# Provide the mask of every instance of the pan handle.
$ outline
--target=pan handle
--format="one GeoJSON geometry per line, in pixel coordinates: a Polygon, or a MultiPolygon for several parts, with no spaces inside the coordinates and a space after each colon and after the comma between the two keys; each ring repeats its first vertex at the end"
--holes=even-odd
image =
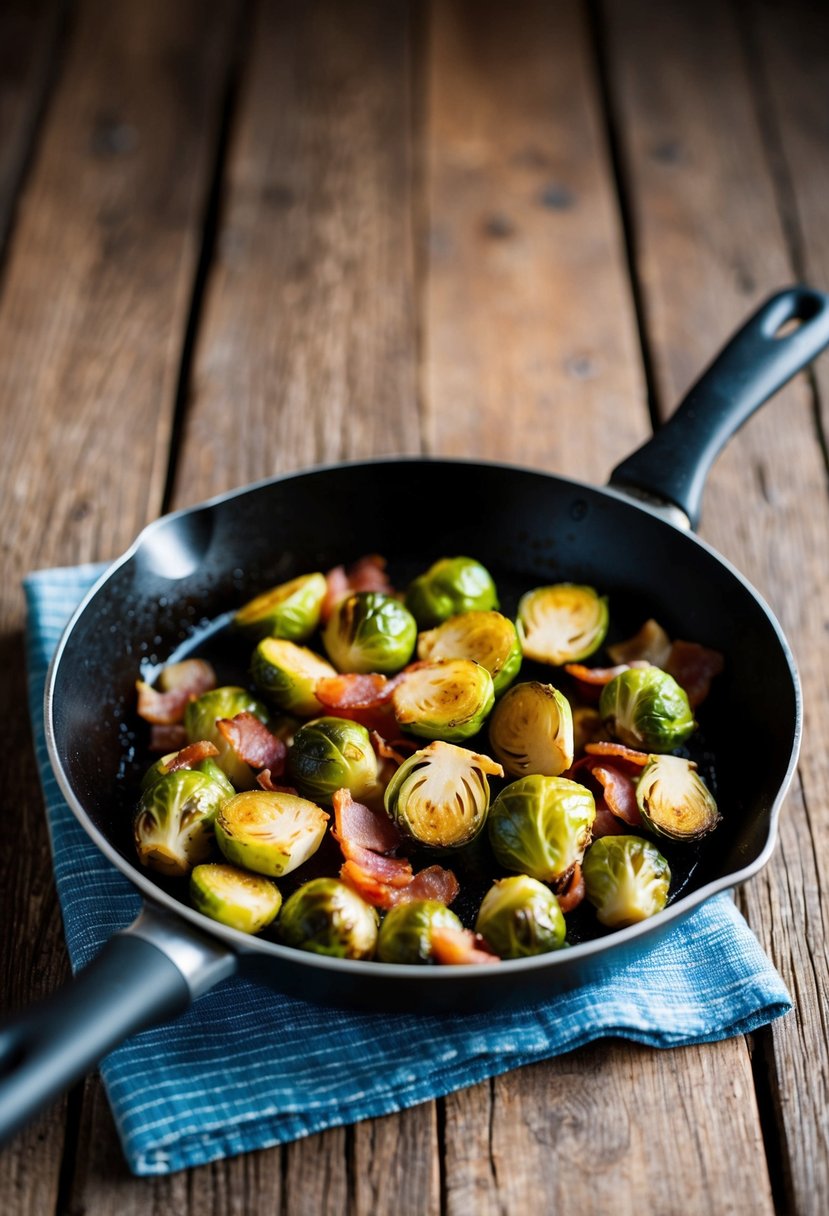
{"type": "Polygon", "coordinates": [[[236,970],[236,955],[155,906],[147,905],[133,924],[109,940],[96,957],[73,981],[42,1003],[11,1018],[0,1027],[0,1146],[47,1104],[92,1069],[103,1056],[132,1035],[182,1013],[195,998],[236,970]]]}
{"type": "Polygon", "coordinates": [[[793,286],[770,297],[746,322],[687,393],[672,416],[651,439],[612,471],[610,486],[680,507],[694,528],[698,523],[704,484],[711,465],[723,446],[753,412],[829,345],[829,296],[804,286],[793,286]]]}

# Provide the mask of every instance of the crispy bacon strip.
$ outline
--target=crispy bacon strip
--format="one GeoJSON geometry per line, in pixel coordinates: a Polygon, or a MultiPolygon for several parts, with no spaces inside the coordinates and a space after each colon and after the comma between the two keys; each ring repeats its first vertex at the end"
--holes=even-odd
{"type": "Polygon", "coordinates": [[[699,644],[678,639],[673,644],[664,669],[674,677],[687,694],[691,708],[695,709],[703,702],[709,693],[712,679],[723,671],[724,657],[721,652],[703,646],[699,644]]]}
{"type": "Polygon", "coordinates": [[[324,677],[316,682],[313,692],[328,714],[353,720],[381,734],[387,734],[396,727],[391,701],[392,693],[400,677],[389,679],[384,675],[372,673],[362,674],[344,673],[333,677],[324,677]]]}
{"type": "Polygon", "coordinates": [[[422,899],[437,900],[448,905],[459,895],[460,886],[454,873],[434,864],[418,872],[407,887],[402,889],[396,897],[395,903],[408,902],[422,899]]]}
{"type": "Polygon", "coordinates": [[[182,749],[187,743],[187,732],[182,724],[153,724],[150,733],[149,749],[155,753],[167,754],[182,749]]]}
{"type": "Polygon", "coordinates": [[[299,796],[299,792],[295,787],[274,783],[270,770],[266,768],[256,774],[256,781],[261,789],[271,792],[282,792],[291,794],[295,796],[299,796]]]}
{"type": "Polygon", "coordinates": [[[181,722],[189,701],[216,686],[216,677],[212,666],[204,660],[192,659],[173,664],[162,670],[159,679],[159,688],[155,689],[142,679],[135,682],[138,695],[137,713],[147,722],[157,725],[174,725],[181,722]]]}
{"type": "Polygon", "coordinates": [[[362,557],[347,569],[343,566],[336,566],[326,574],[328,589],[322,607],[321,620],[327,622],[336,603],[352,591],[377,591],[393,595],[393,589],[386,573],[386,560],[379,555],[373,554],[362,557]]]}
{"type": "MultiPolygon", "coordinates": [[[[400,870],[400,883],[396,886],[383,875],[374,873],[373,869],[361,865],[356,859],[348,858],[340,869],[340,877],[343,882],[354,890],[367,902],[378,908],[389,909],[398,901],[395,897],[397,892],[406,889],[413,877],[411,867],[407,861],[402,864],[408,868],[407,874],[400,870]]],[[[380,862],[394,862],[403,860],[383,857],[370,853],[371,857],[380,862]]]]}
{"type": "Polygon", "coordinates": [[[389,741],[382,737],[376,730],[371,730],[370,736],[373,747],[376,753],[381,759],[394,761],[397,766],[403,763],[405,759],[419,749],[419,743],[413,739],[401,738],[396,738],[389,741]]]}
{"type": "Polygon", "coordinates": [[[592,742],[585,745],[585,754],[603,757],[611,757],[623,760],[638,768],[644,768],[649,762],[652,755],[636,750],[618,742],[601,740],[592,742]]]}
{"type": "Polygon", "coordinates": [[[629,826],[641,828],[642,822],[636,799],[635,787],[630,777],[613,767],[598,765],[592,769],[592,776],[603,786],[604,800],[609,810],[629,826]]]}
{"type": "Polygon", "coordinates": [[[218,750],[213,743],[203,740],[188,745],[181,749],[166,766],[166,772],[172,772],[182,769],[190,769],[205,759],[219,754],[218,750]]]}
{"type": "Polygon", "coordinates": [[[230,719],[218,719],[216,723],[217,728],[241,760],[255,769],[268,769],[272,775],[281,775],[284,769],[287,748],[283,741],[275,737],[259,719],[248,712],[243,712],[230,719]]]}
{"type": "Polygon", "coordinates": [[[466,928],[459,929],[443,926],[432,928],[430,936],[433,956],[438,963],[445,965],[489,964],[501,962],[500,958],[493,952],[482,936],[466,928]]]}
{"type": "Polygon", "coordinates": [[[603,797],[597,797],[596,802],[596,815],[591,829],[593,840],[598,839],[604,836],[623,834],[627,831],[627,825],[610,811],[603,797]]]}
{"type": "Polygon", "coordinates": [[[355,801],[348,789],[343,788],[336,791],[333,797],[335,824],[332,832],[347,859],[353,856],[351,849],[358,848],[384,854],[394,851],[401,843],[401,836],[394,822],[385,814],[381,815],[363,804],[355,801]]]}
{"type": "Polygon", "coordinates": [[[631,664],[635,661],[642,660],[663,669],[671,648],[671,640],[665,630],[655,619],[649,618],[635,636],[624,641],[607,647],[607,652],[614,664],[631,664]]]}
{"type": "Polygon", "coordinates": [[[555,892],[562,914],[567,914],[580,904],[586,895],[586,887],[580,862],[576,862],[569,874],[563,882],[561,888],[555,892]]]}

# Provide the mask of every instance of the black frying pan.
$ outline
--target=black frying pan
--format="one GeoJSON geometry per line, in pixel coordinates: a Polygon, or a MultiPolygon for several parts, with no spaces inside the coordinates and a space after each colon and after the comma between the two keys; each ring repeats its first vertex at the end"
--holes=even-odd
{"type": "Polygon", "coordinates": [[[796,764],[801,730],[800,694],[792,654],[772,613],[738,572],[688,530],[697,520],[705,475],[718,450],[752,412],[829,344],[829,297],[797,286],[773,297],[753,316],[689,393],[667,425],[613,472],[609,489],[599,489],[537,472],[494,464],[412,458],[333,466],[275,479],[166,517],[149,526],[89,594],[66,630],[51,669],[44,713],[51,760],[67,802],[96,844],[148,899],[137,922],[109,941],[94,962],[49,1003],[14,1020],[0,1034],[0,1138],[10,1133],[125,1038],[182,1011],[213,984],[237,971],[290,994],[334,1004],[429,1011],[468,1010],[526,1001],[584,981],[609,962],[641,952],[704,900],[756,874],[772,853],[780,804],[796,764]],[[444,554],[468,553],[492,570],[506,610],[522,588],[565,579],[592,584],[608,592],[618,636],[633,632],[653,615],[674,635],[722,650],[727,665],[699,716],[705,745],[715,753],[718,800],[725,817],[710,843],[678,861],[679,884],[666,911],[631,928],[597,937],[594,925],[567,951],[490,966],[425,968],[330,959],[247,936],[202,917],[171,887],[137,865],[129,833],[136,785],[125,777],[124,719],[132,719],[138,656],[150,646],[159,665],[189,648],[201,653],[222,644],[193,621],[216,621],[260,590],[296,574],[352,560],[367,552],[384,553],[399,584],[444,554]],[[745,755],[763,756],[763,764],[744,765],[745,755]]]}

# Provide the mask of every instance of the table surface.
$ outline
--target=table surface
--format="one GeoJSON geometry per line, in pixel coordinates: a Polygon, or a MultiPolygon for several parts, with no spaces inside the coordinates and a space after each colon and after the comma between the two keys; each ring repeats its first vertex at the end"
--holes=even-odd
{"type": "MultiPolygon", "coordinates": [[[[0,847],[2,1003],[13,1009],[55,989],[68,973],[26,714],[21,577],[30,568],[115,557],[158,514],[285,470],[348,458],[418,452],[502,459],[597,483],[654,428],[744,316],[774,289],[797,280],[829,288],[829,17],[825,6],[778,3],[516,2],[309,2],[9,0],[0,11],[0,410],[2,719],[7,740],[0,847]]],[[[701,534],[748,576],[777,613],[800,661],[806,708],[805,744],[772,862],[737,894],[739,905],[793,994],[795,1012],[747,1038],[663,1053],[609,1040],[392,1116],[160,1180],[134,1180],[125,1168],[99,1081],[90,1077],[0,1154],[0,1205],[6,1214],[291,1213],[607,1213],[822,1213],[829,1209],[826,906],[829,811],[826,576],[829,545],[826,438],[829,356],[822,357],[743,428],[717,463],[706,492],[701,534]]]]}

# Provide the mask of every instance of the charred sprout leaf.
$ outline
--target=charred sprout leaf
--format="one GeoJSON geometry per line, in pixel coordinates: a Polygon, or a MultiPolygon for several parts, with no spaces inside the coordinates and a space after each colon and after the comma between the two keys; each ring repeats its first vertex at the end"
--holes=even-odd
{"type": "Polygon", "coordinates": [[[489,724],[489,737],[493,751],[507,772],[517,777],[535,773],[556,777],[572,765],[574,753],[574,733],[571,707],[565,696],[551,685],[532,681],[516,684],[506,692],[494,709],[489,724]]]}
{"type": "Polygon", "coordinates": [[[586,787],[563,777],[531,775],[510,784],[498,795],[490,810],[488,825],[489,838],[496,860],[506,869],[529,875],[543,882],[553,882],[565,876],[582,857],[590,841],[595,812],[594,797],[586,787]]]}
{"type": "Polygon", "coordinates": [[[224,772],[236,789],[250,788],[255,782],[251,768],[239,759],[232,747],[216,725],[218,720],[232,717],[243,712],[250,713],[266,724],[268,719],[267,708],[245,689],[237,686],[223,686],[205,693],[189,703],[185,712],[184,724],[189,741],[206,740],[214,744],[218,751],[215,762],[224,772]]]}
{"type": "Polygon", "coordinates": [[[194,865],[204,861],[209,857],[213,843],[214,821],[220,809],[228,800],[227,782],[219,783],[203,772],[183,769],[162,775],[142,792],[134,820],[134,836],[139,858],[142,864],[168,876],[178,877],[187,875],[194,865]]]}
{"type": "Polygon", "coordinates": [[[485,667],[469,659],[440,659],[417,666],[407,673],[391,694],[396,723],[407,731],[423,738],[460,742],[478,733],[494,703],[494,690],[491,675],[485,667]]]}
{"type": "Polygon", "coordinates": [[[216,921],[245,933],[256,934],[276,919],[283,899],[276,885],[267,879],[230,865],[212,863],[195,866],[190,878],[190,895],[193,905],[198,911],[216,921]]]}
{"type": "Polygon", "coordinates": [[[428,847],[453,848],[467,844],[479,833],[486,819],[491,797],[487,775],[503,775],[502,767],[486,757],[449,743],[437,741],[416,752],[401,764],[392,777],[386,789],[384,799],[387,812],[406,836],[428,847]]]}
{"type": "Polygon", "coordinates": [[[516,875],[495,881],[480,905],[475,927],[477,931],[500,957],[505,959],[527,957],[559,949],[565,944],[566,924],[556,896],[546,885],[527,875],[516,875]]]}
{"type": "Polygon", "coordinates": [[[592,587],[566,583],[536,588],[522,596],[518,608],[518,630],[524,655],[532,659],[553,665],[577,662],[591,655],[603,643],[608,627],[608,606],[606,597],[600,596],[592,587]]]}
{"type": "Polygon", "coordinates": [[[644,768],[636,789],[637,804],[646,824],[658,834],[674,840],[689,841],[698,839],[715,829],[721,819],[714,797],[697,771],[694,763],[683,758],[667,755],[651,757],[650,763],[644,768]]]}
{"type": "Polygon", "coordinates": [[[349,887],[334,878],[318,878],[305,883],[286,900],[279,923],[280,937],[283,943],[292,947],[338,958],[369,959],[374,955],[378,933],[378,913],[349,887]]]}
{"type": "Polygon", "coordinates": [[[321,609],[327,590],[326,578],[322,573],[317,572],[298,577],[275,587],[257,596],[236,612],[234,619],[234,626],[257,639],[269,636],[300,642],[310,637],[319,624],[321,609]]]}
{"type": "Polygon", "coordinates": [[[406,606],[415,618],[419,629],[427,629],[438,625],[455,615],[471,611],[496,611],[499,605],[496,588],[491,575],[481,563],[469,557],[441,558],[411,583],[406,593],[406,606]]]}
{"type": "MultiPolygon", "coordinates": [[[[224,772],[216,762],[212,755],[191,766],[191,771],[201,772],[215,781],[224,789],[227,797],[231,797],[236,791],[224,772]]],[[[170,764],[181,753],[177,752],[171,752],[162,757],[147,770],[142,779],[141,788],[142,792],[149,788],[170,771],[170,764]]]]}
{"type": "Polygon", "coordinates": [[[463,928],[461,921],[446,905],[436,900],[416,900],[393,907],[386,915],[381,925],[377,945],[377,956],[382,962],[415,964],[431,962],[433,956],[431,937],[432,928],[445,927],[459,930],[463,928]]]}
{"type": "Polygon", "coordinates": [[[324,631],[323,642],[330,659],[341,672],[391,674],[403,668],[411,657],[416,643],[417,627],[414,618],[398,600],[379,592],[352,592],[335,605],[324,631]]]}
{"type": "Polygon", "coordinates": [[[306,718],[324,712],[314,693],[316,681],[337,675],[332,665],[313,651],[286,639],[265,638],[256,646],[251,663],[251,674],[258,689],[271,704],[286,713],[306,718]]]}
{"type": "Polygon", "coordinates": [[[651,666],[643,668],[631,668],[614,677],[603,689],[599,704],[599,712],[604,722],[617,739],[631,747],[652,752],[667,752],[680,745],[693,733],[696,724],[686,694],[671,676],[658,668],[651,666]]]}
{"type": "Polygon", "coordinates": [[[473,660],[487,669],[492,677],[495,695],[499,696],[517,676],[522,663],[522,651],[516,628],[512,621],[497,611],[470,611],[456,615],[435,628],[419,635],[417,646],[418,657],[423,660],[452,659],[464,658],[473,660]]]}
{"type": "Polygon", "coordinates": [[[335,791],[341,788],[348,789],[356,801],[370,800],[380,793],[379,766],[367,728],[353,721],[336,717],[322,717],[304,725],[296,732],[287,760],[287,774],[289,783],[295,785],[303,796],[329,806],[335,791]]]}
{"type": "Polygon", "coordinates": [[[223,855],[231,863],[267,876],[279,877],[296,869],[315,853],[322,841],[329,816],[313,802],[289,793],[280,791],[255,790],[238,794],[224,804],[215,821],[216,840],[223,855]]]}
{"type": "Polygon", "coordinates": [[[667,902],[671,876],[667,861],[652,843],[634,835],[612,835],[596,840],[588,850],[583,863],[583,872],[587,898],[596,908],[599,921],[610,928],[621,928],[643,920],[661,911],[667,902]]]}

